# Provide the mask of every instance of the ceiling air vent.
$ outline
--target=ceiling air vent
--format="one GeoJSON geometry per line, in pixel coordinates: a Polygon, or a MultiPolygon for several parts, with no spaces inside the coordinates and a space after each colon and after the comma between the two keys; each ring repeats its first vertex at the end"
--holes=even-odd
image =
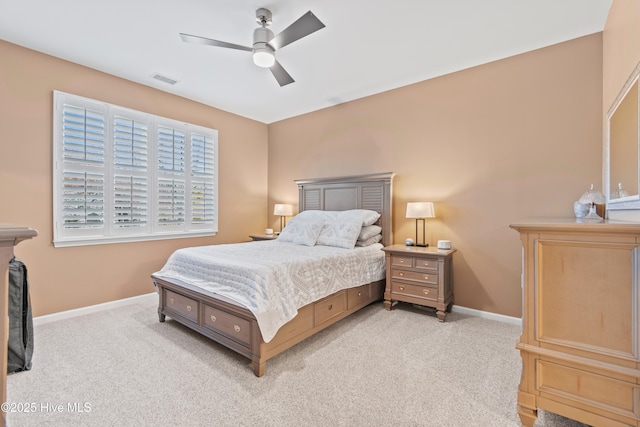
{"type": "Polygon", "coordinates": [[[178,81],[172,78],[165,76],[162,75],[158,73],[156,73],[151,76],[152,78],[167,84],[174,85],[178,82],[178,81]]]}

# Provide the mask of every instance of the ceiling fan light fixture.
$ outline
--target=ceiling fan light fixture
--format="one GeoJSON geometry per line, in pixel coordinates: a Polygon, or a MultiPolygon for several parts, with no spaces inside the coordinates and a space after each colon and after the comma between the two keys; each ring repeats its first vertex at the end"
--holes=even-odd
{"type": "Polygon", "coordinates": [[[275,61],[275,57],[273,49],[266,43],[257,43],[254,45],[253,56],[253,60],[254,64],[260,67],[268,68],[274,65],[275,61]]]}

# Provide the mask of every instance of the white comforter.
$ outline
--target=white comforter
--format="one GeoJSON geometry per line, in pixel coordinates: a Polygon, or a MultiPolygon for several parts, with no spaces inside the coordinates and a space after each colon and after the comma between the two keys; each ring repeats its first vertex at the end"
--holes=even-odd
{"type": "Polygon", "coordinates": [[[155,276],[167,279],[178,279],[211,292],[227,297],[248,308],[255,316],[265,342],[269,342],[281,326],[296,316],[298,308],[343,289],[355,287],[385,278],[385,259],[381,244],[347,249],[325,246],[304,246],[275,240],[195,247],[178,250],[172,254],[163,268],[155,276]]]}

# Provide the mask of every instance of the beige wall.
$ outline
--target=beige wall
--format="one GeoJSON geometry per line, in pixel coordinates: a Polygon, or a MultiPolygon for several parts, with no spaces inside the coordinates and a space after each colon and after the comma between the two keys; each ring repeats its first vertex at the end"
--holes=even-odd
{"type": "MultiPolygon", "coordinates": [[[[572,204],[592,183],[600,187],[602,156],[602,33],[571,41],[271,124],[269,128],[269,206],[280,202],[296,203],[297,194],[293,179],[390,171],[398,173],[394,185],[394,237],[397,244],[415,235],[415,222],[404,218],[407,201],[431,200],[436,203],[436,219],[427,221],[427,241],[433,244],[439,239],[450,239],[458,251],[454,258],[454,288],[456,305],[518,317],[521,313],[521,245],[517,233],[509,228],[510,223],[532,216],[573,216],[572,204]]],[[[278,220],[271,215],[269,220],[275,225],[278,220]]]]}
{"type": "Polygon", "coordinates": [[[153,292],[150,274],[159,269],[172,251],[180,247],[248,240],[248,234],[265,228],[267,221],[267,125],[241,117],[151,88],[0,41],[0,175],[0,221],[38,229],[39,236],[16,247],[17,256],[27,262],[31,291],[31,298],[35,316],[66,310],[153,292]],[[214,237],[53,249],[52,242],[52,90],[59,90],[186,122],[217,129],[219,133],[219,234],[214,237]]]}
{"type": "Polygon", "coordinates": [[[246,235],[268,226],[279,228],[278,219],[271,215],[274,203],[297,203],[297,192],[293,179],[390,171],[397,172],[394,189],[394,231],[397,244],[414,235],[414,221],[403,218],[407,201],[435,200],[437,219],[428,221],[427,240],[450,239],[459,250],[455,257],[455,288],[457,305],[520,317],[520,242],[508,224],[531,216],[572,216],[572,203],[592,183],[601,186],[601,152],[602,116],[640,57],[640,3],[635,0],[615,0],[604,32],[276,123],[269,126],[134,83],[0,41],[0,127],[3,131],[0,158],[0,221],[38,228],[41,236],[18,247],[16,253],[28,263],[34,314],[41,315],[142,294],[153,291],[148,275],[159,268],[173,250],[185,246],[246,240],[246,235]],[[52,90],[60,90],[220,130],[220,232],[216,237],[56,249],[52,248],[51,152],[52,90]]]}
{"type": "Polygon", "coordinates": [[[614,0],[608,16],[603,34],[603,110],[605,115],[634,68],[640,60],[640,0],[614,0]]]}

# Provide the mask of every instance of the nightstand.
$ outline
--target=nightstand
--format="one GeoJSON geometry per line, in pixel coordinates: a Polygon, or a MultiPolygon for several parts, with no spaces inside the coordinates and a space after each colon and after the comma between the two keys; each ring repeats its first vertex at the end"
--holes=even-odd
{"type": "Polygon", "coordinates": [[[453,303],[452,255],[456,250],[440,250],[434,247],[423,247],[407,246],[398,244],[383,248],[386,254],[386,284],[384,296],[384,302],[386,310],[391,310],[393,304],[398,301],[436,308],[438,320],[444,322],[446,315],[453,303]]]}
{"type": "Polygon", "coordinates": [[[248,236],[254,241],[273,240],[277,239],[278,236],[276,235],[275,235],[256,234],[248,236]]]}

